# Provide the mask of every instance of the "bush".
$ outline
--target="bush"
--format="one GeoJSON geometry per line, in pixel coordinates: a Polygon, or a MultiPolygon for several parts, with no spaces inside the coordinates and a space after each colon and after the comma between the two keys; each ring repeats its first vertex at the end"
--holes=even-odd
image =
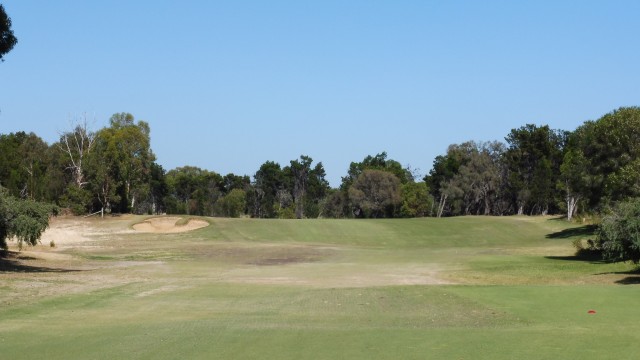
{"type": "Polygon", "coordinates": [[[29,200],[22,200],[6,195],[0,189],[0,248],[6,250],[7,246],[6,239],[16,237],[18,241],[19,248],[22,249],[23,244],[33,245],[37,244],[42,234],[48,226],[50,216],[58,214],[58,209],[56,206],[29,200]]]}
{"type": "Polygon", "coordinates": [[[612,261],[631,261],[637,264],[640,260],[640,199],[634,199],[622,202],[615,206],[611,213],[604,217],[597,233],[598,237],[594,247],[602,250],[604,259],[612,261]]]}

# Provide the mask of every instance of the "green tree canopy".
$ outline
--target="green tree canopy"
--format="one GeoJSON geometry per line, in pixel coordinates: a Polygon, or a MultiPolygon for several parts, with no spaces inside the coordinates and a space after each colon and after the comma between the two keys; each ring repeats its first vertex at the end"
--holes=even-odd
{"type": "Polygon", "coordinates": [[[36,245],[49,224],[49,220],[50,216],[57,214],[57,208],[53,205],[38,202],[31,200],[21,200],[11,196],[7,195],[5,190],[0,187],[0,249],[7,250],[7,244],[6,240],[14,237],[17,239],[19,248],[22,249],[23,244],[32,245],[36,245]]]}
{"type": "Polygon", "coordinates": [[[528,213],[533,214],[544,214],[555,211],[556,201],[556,186],[564,153],[564,148],[567,137],[567,132],[550,129],[548,125],[540,126],[528,124],[517,129],[512,129],[506,140],[509,146],[505,154],[505,160],[508,171],[508,183],[512,201],[516,206],[518,214],[528,213]]]}
{"type": "Polygon", "coordinates": [[[4,55],[11,51],[18,41],[13,32],[11,28],[12,24],[11,18],[7,14],[2,4],[0,4],[0,61],[4,61],[4,55]]]}
{"type": "Polygon", "coordinates": [[[640,262],[640,199],[637,198],[622,202],[615,206],[612,212],[608,215],[604,217],[602,222],[599,227],[596,247],[602,250],[605,259],[613,261],[631,261],[637,264],[640,262]]]}
{"type": "Polygon", "coordinates": [[[349,198],[356,210],[355,211],[359,216],[372,217],[376,218],[393,216],[395,212],[395,207],[399,205],[401,201],[401,184],[399,179],[392,173],[380,170],[372,170],[368,169],[363,171],[349,189],[349,198]]]}
{"type": "Polygon", "coordinates": [[[596,209],[606,207],[608,203],[640,196],[640,107],[623,107],[605,115],[596,121],[588,121],[575,131],[574,148],[580,151],[587,163],[586,169],[588,169],[585,193],[589,196],[589,207],[596,209]]]}

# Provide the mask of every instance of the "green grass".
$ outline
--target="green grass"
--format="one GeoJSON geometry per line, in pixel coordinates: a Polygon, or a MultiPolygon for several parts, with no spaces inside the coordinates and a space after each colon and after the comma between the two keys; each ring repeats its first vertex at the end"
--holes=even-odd
{"type": "MultiPolygon", "coordinates": [[[[587,229],[549,218],[503,217],[468,217],[445,219],[365,220],[290,220],[208,219],[212,226],[184,234],[137,234],[126,231],[91,236],[94,246],[74,247],[43,251],[74,255],[74,263],[44,262],[49,267],[76,271],[0,272],[0,359],[104,359],[123,358],[146,359],[595,359],[633,359],[640,336],[640,308],[636,307],[638,277],[630,264],[607,264],[573,257],[572,239],[592,236],[587,229]]],[[[92,224],[94,229],[127,230],[134,218],[92,224]]]]}

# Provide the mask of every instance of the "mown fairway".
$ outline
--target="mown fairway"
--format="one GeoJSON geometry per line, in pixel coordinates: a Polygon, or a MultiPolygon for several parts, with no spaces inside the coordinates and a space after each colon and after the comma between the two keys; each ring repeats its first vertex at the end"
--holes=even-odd
{"type": "Polygon", "coordinates": [[[130,228],[144,217],[124,217],[105,220],[56,219],[52,229],[57,247],[51,250],[46,236],[41,246],[0,261],[0,359],[105,359],[128,358],[163,359],[616,359],[635,359],[640,337],[640,312],[636,284],[640,281],[629,264],[605,264],[573,258],[572,239],[589,237],[588,229],[550,218],[506,217],[468,217],[441,219],[371,220],[288,220],[208,219],[210,226],[189,232],[169,234],[139,233],[130,228]]]}

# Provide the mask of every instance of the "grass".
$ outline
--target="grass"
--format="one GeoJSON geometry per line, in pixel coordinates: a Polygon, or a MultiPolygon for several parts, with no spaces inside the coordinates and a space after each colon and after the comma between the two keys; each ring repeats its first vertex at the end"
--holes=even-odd
{"type": "Polygon", "coordinates": [[[126,230],[141,217],[90,222],[90,242],[84,246],[39,247],[23,257],[48,260],[23,260],[18,271],[0,271],[0,357],[14,359],[103,359],[124,358],[147,359],[517,359],[633,359],[640,334],[640,309],[635,307],[637,275],[630,264],[609,264],[573,257],[572,240],[592,236],[589,230],[552,218],[504,217],[467,217],[446,219],[350,220],[285,220],[207,219],[211,226],[184,234],[140,234],[126,230]],[[70,258],[64,261],[44,256],[53,254],[70,258]],[[53,270],[26,272],[29,266],[53,270]]]}

